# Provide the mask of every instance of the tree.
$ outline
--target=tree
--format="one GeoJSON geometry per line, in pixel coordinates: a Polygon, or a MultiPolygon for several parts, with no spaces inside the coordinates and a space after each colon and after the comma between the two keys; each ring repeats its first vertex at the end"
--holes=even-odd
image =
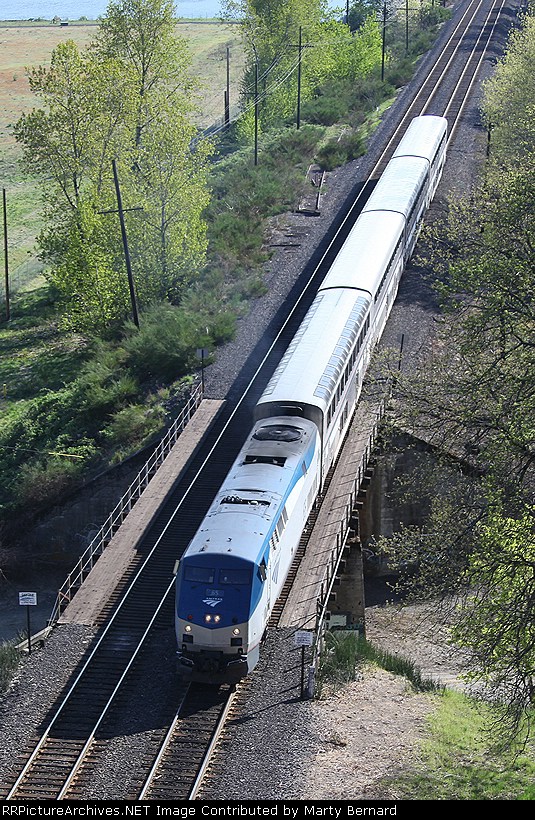
{"type": "Polygon", "coordinates": [[[487,684],[500,708],[505,701],[507,709],[499,708],[500,720],[506,719],[505,725],[497,723],[498,736],[514,736],[520,726],[525,738],[532,734],[533,708],[535,698],[535,506],[527,505],[516,517],[506,514],[497,498],[488,515],[479,528],[478,537],[465,573],[465,585],[470,591],[463,613],[453,630],[452,637],[459,646],[468,648],[471,654],[474,680],[487,684]]]}
{"type": "Polygon", "coordinates": [[[29,71],[30,88],[45,102],[45,108],[34,110],[20,118],[15,129],[16,138],[23,146],[23,165],[27,171],[42,179],[46,226],[38,237],[41,258],[46,262],[45,276],[65,298],[65,326],[103,329],[103,322],[120,319],[124,314],[123,286],[121,280],[109,275],[112,263],[108,245],[118,239],[118,231],[112,231],[114,239],[95,222],[99,202],[106,201],[111,159],[120,148],[122,134],[131,114],[131,85],[128,73],[116,60],[97,61],[89,54],[80,52],[74,41],[68,41],[52,51],[50,68],[40,66],[29,71]],[[103,305],[103,286],[107,294],[107,310],[103,305]]]}
{"type": "Polygon", "coordinates": [[[310,99],[319,87],[332,80],[350,79],[365,75],[380,59],[380,34],[376,24],[371,18],[357,35],[352,36],[345,24],[335,20],[333,14],[328,11],[324,0],[224,0],[223,9],[226,16],[240,21],[247,62],[242,91],[245,113],[240,120],[239,129],[243,136],[250,138],[253,130],[255,93],[258,101],[259,124],[262,128],[296,118],[299,74],[301,102],[310,99]]]}
{"type": "Polygon", "coordinates": [[[356,31],[362,27],[369,16],[374,17],[376,20],[380,16],[383,4],[380,0],[354,0],[349,5],[349,16],[347,22],[351,31],[356,31]]]}
{"type": "Polygon", "coordinates": [[[204,263],[207,245],[205,224],[201,216],[209,200],[207,185],[208,162],[213,149],[210,141],[200,138],[192,118],[196,110],[195,96],[197,85],[190,75],[190,58],[185,40],[176,36],[173,0],[113,0],[109,5],[92,48],[102,61],[118,60],[134,79],[135,118],[129,140],[122,153],[121,178],[125,194],[140,212],[129,224],[129,240],[137,265],[136,278],[141,301],[147,304],[156,299],[168,298],[177,303],[204,263]]]}
{"type": "MultiPolygon", "coordinates": [[[[403,585],[419,596],[454,596],[456,623],[451,637],[469,653],[470,679],[480,682],[505,712],[502,727],[509,741],[522,725],[529,737],[534,694],[535,650],[534,574],[535,404],[535,224],[535,134],[528,126],[531,96],[515,88],[527,71],[524,34],[515,33],[493,79],[485,85],[484,115],[496,125],[496,137],[484,179],[469,197],[451,199],[446,221],[435,223],[426,233],[424,260],[432,274],[445,311],[433,347],[433,353],[416,373],[400,380],[397,408],[402,425],[445,452],[449,452],[480,475],[469,503],[467,494],[454,496],[452,488],[430,484],[425,494],[431,511],[424,524],[398,533],[389,547],[404,566],[421,569],[403,585]],[[511,93],[523,110],[510,117],[502,109],[511,93]]],[[[417,475],[419,499],[424,496],[424,484],[417,475]]],[[[531,47],[531,72],[535,69],[535,52],[531,47]]],[[[531,32],[533,18],[525,23],[531,32]]]]}
{"type": "Polygon", "coordinates": [[[495,74],[484,85],[485,94],[484,117],[487,124],[492,133],[492,154],[498,162],[512,163],[532,163],[535,143],[535,108],[531,91],[535,61],[535,13],[528,11],[521,19],[522,26],[511,31],[504,57],[498,63],[495,74]]]}
{"type": "Polygon", "coordinates": [[[199,137],[192,119],[195,109],[194,82],[190,76],[186,42],[176,37],[171,0],[119,0],[110,3],[93,45],[81,53],[72,41],[55,48],[49,68],[40,67],[30,71],[30,84],[45,106],[20,118],[15,133],[22,146],[25,169],[42,177],[47,227],[38,238],[42,257],[48,265],[47,275],[66,299],[66,325],[103,330],[103,323],[118,323],[128,315],[124,298],[126,276],[111,161],[117,159],[136,289],[141,308],[155,299],[168,298],[178,302],[204,263],[206,248],[206,228],[201,215],[208,201],[207,174],[211,145],[199,137]],[[97,321],[96,305],[103,305],[103,280],[107,280],[105,308],[97,321]],[[76,302],[95,306],[91,311],[75,310],[76,302]]]}

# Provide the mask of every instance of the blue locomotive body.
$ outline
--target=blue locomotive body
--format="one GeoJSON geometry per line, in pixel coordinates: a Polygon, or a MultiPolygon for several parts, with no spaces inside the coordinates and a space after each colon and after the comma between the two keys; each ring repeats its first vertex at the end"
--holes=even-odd
{"type": "Polygon", "coordinates": [[[286,578],[317,491],[320,446],[317,428],[309,421],[301,418],[283,417],[259,422],[253,428],[197,532],[180,562],[177,575],[176,628],[179,672],[192,679],[217,683],[237,681],[254,668],[258,659],[260,642],[272,609],[286,578]]]}

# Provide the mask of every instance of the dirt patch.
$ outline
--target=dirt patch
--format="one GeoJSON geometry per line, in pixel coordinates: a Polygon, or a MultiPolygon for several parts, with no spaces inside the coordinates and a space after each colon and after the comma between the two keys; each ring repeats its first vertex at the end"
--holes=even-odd
{"type": "MultiPolygon", "coordinates": [[[[380,779],[400,772],[418,762],[421,744],[428,732],[427,719],[438,704],[433,695],[415,692],[406,679],[383,670],[369,668],[355,681],[333,691],[323,693],[322,698],[312,703],[312,713],[318,751],[307,766],[301,797],[308,800],[396,799],[397,795],[377,784],[380,779]]],[[[446,627],[438,625],[429,605],[402,607],[392,606],[372,607],[366,610],[366,637],[377,646],[410,659],[423,675],[449,687],[463,688],[460,676],[463,666],[462,655],[453,652],[448,644],[446,627]]]]}

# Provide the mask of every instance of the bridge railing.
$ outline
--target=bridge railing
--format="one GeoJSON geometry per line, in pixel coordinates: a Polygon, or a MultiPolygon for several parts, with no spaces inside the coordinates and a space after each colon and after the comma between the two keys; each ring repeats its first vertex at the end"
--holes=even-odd
{"type": "Polygon", "coordinates": [[[202,384],[198,384],[193,390],[187,402],[138,474],[80,558],[59,591],[51,615],[48,620],[48,626],[52,626],[58,619],[109,543],[168,455],[203,399],[202,384]]]}
{"type": "Polygon", "coordinates": [[[346,502],[342,519],[336,537],[336,542],[329,558],[320,587],[320,592],[316,605],[315,639],[312,666],[312,686],[314,676],[318,670],[325,632],[329,601],[347,539],[348,534],[359,494],[364,483],[370,460],[377,441],[379,427],[386,411],[387,401],[385,400],[380,406],[376,420],[371,431],[354,480],[346,502]]]}

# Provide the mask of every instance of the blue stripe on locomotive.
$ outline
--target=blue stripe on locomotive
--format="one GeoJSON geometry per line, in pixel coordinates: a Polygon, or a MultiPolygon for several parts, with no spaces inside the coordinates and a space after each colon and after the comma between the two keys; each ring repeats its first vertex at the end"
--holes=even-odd
{"type": "MultiPolygon", "coordinates": [[[[263,559],[267,567],[270,553],[270,541],[281,513],[288,498],[299,480],[303,478],[303,461],[308,471],[313,460],[317,438],[313,439],[304,456],[299,461],[286,488],[277,511],[273,515],[271,526],[263,541],[255,560],[244,556],[230,555],[224,551],[195,552],[189,555],[187,549],[181,561],[177,577],[180,588],[180,593],[176,601],[177,617],[195,623],[200,623],[204,616],[212,608],[221,617],[218,622],[201,622],[204,627],[215,629],[247,621],[258,605],[261,599],[263,583],[259,567],[263,559]],[[213,581],[207,582],[184,580],[189,566],[203,568],[207,571],[213,569],[213,581]],[[230,584],[221,580],[224,571],[247,570],[249,574],[247,584],[230,584]]],[[[224,491],[224,484],[219,493],[224,491]]]]}

